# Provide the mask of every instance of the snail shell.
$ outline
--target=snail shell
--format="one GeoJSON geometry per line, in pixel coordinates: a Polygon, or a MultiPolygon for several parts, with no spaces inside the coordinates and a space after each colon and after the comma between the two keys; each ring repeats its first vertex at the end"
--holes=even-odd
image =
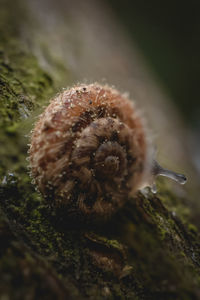
{"type": "Polygon", "coordinates": [[[149,170],[149,148],[143,124],[134,107],[133,103],[113,88],[96,84],[80,85],[64,91],[55,98],[51,102],[39,119],[32,133],[30,152],[30,165],[32,175],[40,191],[52,206],[61,208],[68,212],[77,212],[84,215],[109,215],[122,206],[129,196],[133,194],[143,185],[149,170]]]}

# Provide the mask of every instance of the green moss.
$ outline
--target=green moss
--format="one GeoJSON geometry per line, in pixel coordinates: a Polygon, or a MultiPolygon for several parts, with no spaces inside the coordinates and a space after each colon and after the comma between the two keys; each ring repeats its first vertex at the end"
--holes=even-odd
{"type": "Polygon", "coordinates": [[[17,5],[13,5],[12,1],[1,1],[0,18],[0,35],[1,37],[0,52],[0,129],[1,133],[0,138],[0,158],[1,162],[0,169],[0,177],[5,176],[7,172],[14,172],[18,175],[23,176],[24,169],[26,165],[25,160],[27,149],[28,138],[24,136],[30,132],[30,122],[25,121],[30,117],[32,110],[41,107],[46,100],[53,94],[53,82],[50,76],[40,68],[36,58],[30,52],[25,42],[21,36],[20,30],[30,22],[27,16],[25,6],[22,1],[18,1],[17,5]]]}
{"type": "Polygon", "coordinates": [[[188,224],[188,227],[189,231],[190,231],[196,234],[198,233],[198,231],[197,227],[193,224],[189,223],[191,224],[188,224]]]}
{"type": "Polygon", "coordinates": [[[168,182],[162,178],[161,178],[157,180],[158,190],[158,195],[162,202],[166,207],[169,211],[173,212],[173,214],[179,216],[184,223],[188,223],[192,220],[195,210],[198,210],[195,199],[190,199],[191,195],[188,193],[183,196],[181,196],[175,193],[171,186],[169,182],[168,182]]]}

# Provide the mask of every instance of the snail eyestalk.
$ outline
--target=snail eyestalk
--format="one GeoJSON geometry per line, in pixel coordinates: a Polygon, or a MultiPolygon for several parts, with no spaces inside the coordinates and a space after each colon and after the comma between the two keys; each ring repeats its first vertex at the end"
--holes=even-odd
{"type": "MultiPolygon", "coordinates": [[[[154,178],[158,176],[162,176],[167,177],[177,182],[182,185],[186,183],[187,179],[185,175],[181,174],[175,172],[164,168],[159,165],[157,161],[154,160],[153,163],[152,172],[152,176],[153,174],[154,178]]],[[[156,191],[155,184],[153,184],[151,190],[155,193],[156,191]]]]}
{"type": "Polygon", "coordinates": [[[150,186],[153,193],[157,193],[155,179],[159,175],[168,177],[182,184],[186,182],[185,176],[162,168],[153,158],[153,150],[141,118],[132,102],[116,90],[107,86],[102,86],[95,83],[88,85],[79,85],[63,91],[53,99],[40,117],[32,133],[30,149],[30,160],[31,174],[39,190],[51,207],[57,211],[63,211],[65,215],[74,215],[94,218],[110,216],[124,205],[128,198],[136,193],[140,189],[150,186]]]}

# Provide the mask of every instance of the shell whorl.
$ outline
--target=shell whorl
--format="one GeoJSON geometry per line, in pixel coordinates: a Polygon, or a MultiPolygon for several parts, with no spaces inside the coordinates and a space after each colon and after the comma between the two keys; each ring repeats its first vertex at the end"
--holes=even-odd
{"type": "Polygon", "coordinates": [[[78,211],[84,214],[96,214],[101,215],[110,214],[123,205],[129,195],[135,192],[139,187],[143,178],[147,154],[146,153],[147,144],[143,127],[132,103],[117,91],[107,86],[101,86],[97,84],[81,85],[65,91],[53,99],[40,118],[36,125],[31,138],[30,157],[31,172],[39,189],[52,205],[64,208],[68,211],[78,211]]]}

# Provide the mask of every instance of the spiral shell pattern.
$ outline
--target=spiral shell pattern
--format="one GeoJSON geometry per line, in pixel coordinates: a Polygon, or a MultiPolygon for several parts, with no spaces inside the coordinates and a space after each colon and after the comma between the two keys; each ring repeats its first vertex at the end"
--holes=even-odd
{"type": "Polygon", "coordinates": [[[122,206],[129,196],[135,192],[141,184],[145,167],[147,142],[141,119],[137,114],[132,102],[113,88],[96,84],[80,85],[64,91],[55,98],[51,102],[39,119],[33,131],[31,139],[30,156],[31,173],[40,191],[51,205],[62,208],[70,212],[77,211],[82,214],[94,214],[101,215],[110,214],[122,206]]]}

